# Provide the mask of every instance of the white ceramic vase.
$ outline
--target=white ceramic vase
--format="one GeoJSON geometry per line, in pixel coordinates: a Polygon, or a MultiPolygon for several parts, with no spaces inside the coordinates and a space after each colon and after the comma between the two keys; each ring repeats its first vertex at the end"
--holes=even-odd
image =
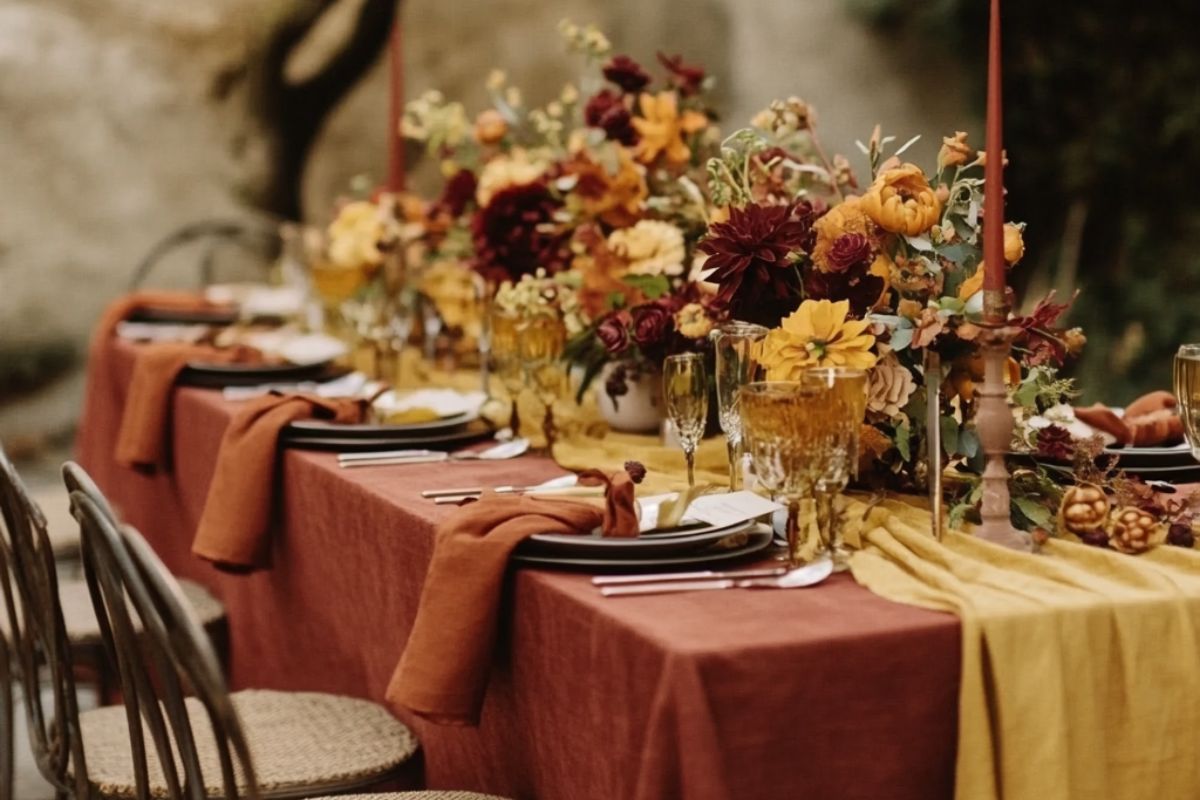
{"type": "Polygon", "coordinates": [[[605,389],[608,379],[618,367],[618,363],[610,363],[605,365],[596,380],[597,402],[601,414],[612,430],[630,433],[657,433],[664,417],[660,371],[626,367],[630,374],[625,380],[628,390],[625,394],[611,398],[605,389]]]}

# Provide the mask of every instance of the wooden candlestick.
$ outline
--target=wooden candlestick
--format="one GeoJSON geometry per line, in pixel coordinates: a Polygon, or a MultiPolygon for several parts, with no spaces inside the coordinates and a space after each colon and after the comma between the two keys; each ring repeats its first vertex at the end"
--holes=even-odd
{"type": "Polygon", "coordinates": [[[981,524],[974,529],[977,536],[988,541],[1015,549],[1028,551],[1032,549],[1030,536],[1012,527],[1008,481],[1009,475],[1004,459],[1010,450],[1014,424],[1012,413],[1008,403],[1004,377],[1013,339],[1018,330],[1005,325],[986,325],[979,339],[984,363],[985,379],[978,391],[978,405],[976,413],[976,426],[986,457],[986,464],[982,479],[981,524]]]}

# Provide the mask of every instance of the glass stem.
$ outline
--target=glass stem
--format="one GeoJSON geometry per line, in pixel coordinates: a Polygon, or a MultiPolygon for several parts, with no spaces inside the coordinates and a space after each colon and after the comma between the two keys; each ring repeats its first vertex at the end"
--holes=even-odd
{"type": "Polygon", "coordinates": [[[553,412],[553,399],[545,403],[545,414],[543,420],[543,431],[546,442],[545,446],[547,455],[552,455],[552,447],[554,443],[555,434],[553,412]]]}
{"type": "Polygon", "coordinates": [[[742,459],[743,451],[740,438],[727,437],[727,449],[729,464],[729,483],[730,491],[740,491],[743,487],[743,478],[742,459]]]}
{"type": "Polygon", "coordinates": [[[800,558],[800,510],[801,504],[799,499],[788,498],[787,503],[787,512],[786,535],[789,567],[794,569],[802,566],[800,558]]]}
{"type": "Polygon", "coordinates": [[[518,405],[519,393],[513,395],[511,401],[510,428],[514,437],[519,437],[520,422],[518,405]]]}
{"type": "Polygon", "coordinates": [[[490,347],[485,347],[481,346],[479,349],[480,361],[481,388],[486,398],[491,398],[490,389],[490,347]]]}
{"type": "Polygon", "coordinates": [[[819,528],[828,553],[834,565],[834,571],[845,571],[848,567],[846,556],[840,537],[840,527],[835,519],[834,502],[837,492],[826,489],[817,488],[815,495],[819,528]]]}
{"type": "Polygon", "coordinates": [[[685,447],[684,451],[687,465],[688,484],[689,488],[693,488],[695,484],[694,475],[695,447],[685,447]]]}

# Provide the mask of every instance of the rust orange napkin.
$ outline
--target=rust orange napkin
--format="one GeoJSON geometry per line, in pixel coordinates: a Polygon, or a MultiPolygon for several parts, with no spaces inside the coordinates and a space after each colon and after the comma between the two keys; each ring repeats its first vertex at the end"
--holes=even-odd
{"type": "Polygon", "coordinates": [[[251,400],[235,414],[221,441],[214,474],[192,548],[195,554],[230,570],[247,571],[269,565],[271,516],[275,506],[278,440],[281,431],[289,422],[312,418],[341,423],[358,423],[364,418],[368,402],[364,400],[323,398],[315,395],[290,393],[268,395],[251,400]]]}
{"type": "Polygon", "coordinates": [[[1141,447],[1167,446],[1178,444],[1184,440],[1182,421],[1178,415],[1177,400],[1171,392],[1160,390],[1143,395],[1126,406],[1124,417],[1119,417],[1108,407],[1098,402],[1088,408],[1075,408],[1075,417],[1093,428],[1113,436],[1119,444],[1141,447]]]}
{"type": "Polygon", "coordinates": [[[106,308],[96,326],[89,347],[89,358],[96,358],[98,354],[104,350],[110,338],[115,334],[118,324],[142,309],[155,309],[177,311],[205,311],[226,307],[214,304],[198,294],[176,291],[140,291],[123,296],[110,303],[106,308]]]}
{"type": "Polygon", "coordinates": [[[581,502],[528,497],[488,496],[459,510],[439,527],[415,622],[409,639],[385,694],[388,702],[440,724],[477,725],[494,645],[502,586],[510,555],[520,542],[537,533],[587,534],[608,519],[616,528],[605,528],[605,535],[637,536],[637,519],[633,504],[633,485],[627,473],[621,472],[605,481],[609,485],[606,506],[614,503],[622,507],[614,512],[581,502]]]}
{"type": "Polygon", "coordinates": [[[262,360],[262,355],[256,349],[243,346],[220,348],[208,345],[171,342],[140,345],[137,352],[117,438],[115,456],[119,464],[148,471],[167,466],[168,422],[172,390],[179,374],[190,361],[212,363],[254,363],[262,360]]]}

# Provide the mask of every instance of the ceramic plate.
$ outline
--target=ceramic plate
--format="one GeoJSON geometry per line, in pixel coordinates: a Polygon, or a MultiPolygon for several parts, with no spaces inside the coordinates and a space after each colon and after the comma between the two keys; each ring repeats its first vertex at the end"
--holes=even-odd
{"type": "Polygon", "coordinates": [[[283,364],[219,364],[192,362],[180,374],[179,382],[184,385],[217,388],[229,386],[253,386],[266,383],[278,383],[308,381],[323,382],[338,377],[348,371],[326,363],[299,365],[287,363],[283,364]]]}
{"type": "Polygon", "coordinates": [[[287,446],[306,449],[331,450],[342,452],[362,452],[420,447],[431,449],[453,450],[484,439],[494,435],[494,430],[481,421],[477,420],[447,432],[395,432],[381,431],[375,436],[351,435],[339,435],[337,428],[348,427],[329,424],[322,431],[314,431],[297,428],[297,422],[285,427],[281,433],[281,440],[287,446]]]}
{"type": "Polygon", "coordinates": [[[585,558],[641,558],[681,554],[710,546],[728,536],[746,531],[754,525],[753,520],[736,525],[673,536],[642,535],[635,538],[605,538],[598,535],[586,536],[551,534],[535,534],[518,547],[519,552],[537,555],[557,555],[585,558]]]}
{"type": "Polygon", "coordinates": [[[402,437],[406,435],[420,436],[439,433],[450,433],[478,420],[478,413],[464,413],[425,422],[405,424],[339,424],[315,420],[304,420],[291,423],[289,427],[291,431],[307,436],[335,436],[343,438],[357,438],[402,437]]]}
{"type": "Polygon", "coordinates": [[[230,325],[238,321],[238,313],[236,309],[225,308],[202,310],[186,310],[146,307],[137,310],[128,317],[129,321],[138,322],[183,324],[199,324],[221,326],[230,325]]]}
{"type": "Polygon", "coordinates": [[[727,549],[708,548],[679,555],[661,557],[631,558],[575,557],[569,556],[514,553],[511,560],[515,565],[549,568],[584,570],[591,572],[614,572],[648,570],[658,571],[732,561],[760,554],[771,545],[772,535],[767,527],[757,527],[749,534],[747,542],[743,546],[727,549]]]}

